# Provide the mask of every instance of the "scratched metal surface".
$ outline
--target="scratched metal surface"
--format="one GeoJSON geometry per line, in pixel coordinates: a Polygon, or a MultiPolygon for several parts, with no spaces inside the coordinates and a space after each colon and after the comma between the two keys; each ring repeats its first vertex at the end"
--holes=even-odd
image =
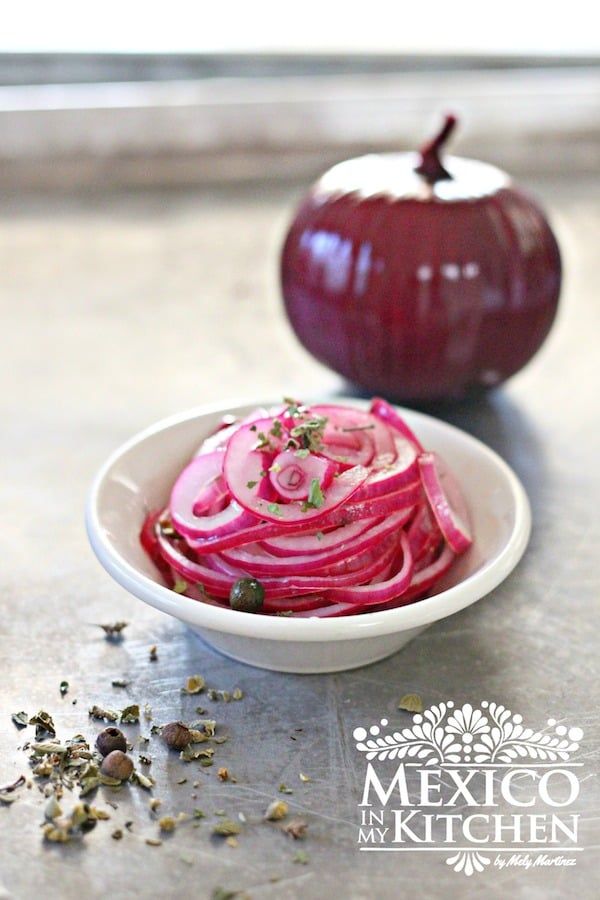
{"type": "Polygon", "coordinates": [[[277,244],[299,190],[256,186],[242,190],[114,196],[5,198],[0,215],[3,392],[0,396],[2,496],[0,658],[0,784],[27,770],[20,734],[10,722],[11,711],[49,709],[62,736],[99,730],[86,716],[91,702],[121,707],[134,700],[151,704],[156,722],[189,716],[197,701],[179,693],[186,676],[199,671],[217,688],[242,687],[246,696],[240,703],[206,703],[232,739],[219,748],[216,759],[236,776],[237,784],[220,784],[213,769],[186,768],[152,741],[152,769],[165,813],[204,808],[210,817],[198,830],[185,825],[159,848],[144,844],[155,832],[144,791],[127,787],[116,796],[111,822],[103,822],[77,846],[46,846],[41,839],[41,800],[35,788],[10,807],[0,808],[0,896],[27,898],[209,896],[217,885],[246,891],[251,898],[396,897],[408,892],[431,898],[501,896],[545,898],[597,896],[599,791],[597,786],[599,661],[597,631],[598,441],[598,184],[568,180],[534,185],[551,211],[563,247],[567,274],[561,316],[543,352],[509,386],[476,405],[439,412],[496,448],[519,472],[532,501],[535,529],[526,559],[502,587],[476,606],[430,628],[397,656],[362,670],[329,676],[278,675],[238,665],[209,651],[179,624],[133,600],[104,574],[87,547],[82,518],[85,493],[93,473],[110,451],[136,430],[176,410],[208,401],[336,391],[340,381],[306,356],[291,337],[277,301],[277,244]],[[584,848],[574,869],[489,870],[469,880],[452,872],[437,853],[367,854],[356,850],[356,823],[364,763],[352,749],[352,728],[384,717],[404,723],[396,701],[409,690],[420,693],[425,701],[494,699],[521,713],[526,723],[543,728],[549,716],[584,728],[580,842],[584,848]],[[281,781],[293,788],[289,806],[308,820],[307,866],[292,862],[299,845],[259,818],[281,781]],[[236,849],[209,836],[214,809],[249,819],[236,849]],[[92,624],[121,618],[131,621],[123,643],[110,646],[92,624]],[[136,823],[119,843],[109,835],[127,819],[136,823]],[[133,680],[126,692],[109,686],[115,675],[133,680]],[[62,700],[57,686],[65,677],[72,687],[62,700]],[[159,661],[148,663],[150,645],[158,644],[159,661]],[[190,798],[192,779],[200,779],[197,801],[190,798]],[[314,779],[304,786],[300,771],[314,779]]]}

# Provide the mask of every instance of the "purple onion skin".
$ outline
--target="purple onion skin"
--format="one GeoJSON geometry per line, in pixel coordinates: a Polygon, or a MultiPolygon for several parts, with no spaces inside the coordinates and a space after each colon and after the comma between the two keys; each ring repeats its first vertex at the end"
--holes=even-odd
{"type": "MultiPolygon", "coordinates": [[[[481,164],[460,159],[460,177],[444,195],[448,180],[415,188],[414,155],[396,155],[399,177],[389,191],[366,191],[361,183],[351,184],[358,171],[327,181],[327,174],[303,200],[287,234],[282,252],[281,275],[286,312],[298,339],[313,356],[365,390],[403,402],[416,403],[461,399],[495,386],[521,369],[542,345],[556,316],[561,281],[561,259],[556,239],[540,207],[496,168],[487,190],[481,164]],[[476,189],[471,191],[470,165],[476,189]],[[407,189],[397,187],[406,181],[407,189]]],[[[384,181],[392,167],[385,156],[369,157],[369,172],[385,163],[376,182],[384,181]]]]}

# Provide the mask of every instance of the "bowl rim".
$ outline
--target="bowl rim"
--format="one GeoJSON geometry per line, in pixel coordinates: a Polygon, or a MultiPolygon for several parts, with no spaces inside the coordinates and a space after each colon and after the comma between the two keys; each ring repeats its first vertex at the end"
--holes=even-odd
{"type": "MultiPolygon", "coordinates": [[[[88,493],[85,511],[86,531],[92,548],[102,566],[120,585],[140,599],[157,609],[180,619],[193,627],[258,639],[293,641],[322,641],[364,639],[423,627],[463,609],[485,596],[500,584],[518,564],[527,546],[531,531],[531,509],[525,490],[511,467],[493,450],[472,435],[443,420],[415,410],[395,407],[410,420],[434,421],[436,425],[452,432],[495,465],[507,481],[514,504],[514,525],[506,544],[495,557],[458,584],[430,597],[398,608],[330,618],[301,618],[255,615],[203,603],[175,592],[140,572],[115,549],[100,521],[98,502],[105,480],[116,463],[133,448],[156,435],[188,421],[217,413],[231,414],[253,407],[276,405],[277,401],[258,402],[242,400],[201,405],[164,418],[135,434],[112,452],[96,474],[88,493]]],[[[367,406],[366,400],[344,396],[327,398],[335,403],[367,406]]]]}

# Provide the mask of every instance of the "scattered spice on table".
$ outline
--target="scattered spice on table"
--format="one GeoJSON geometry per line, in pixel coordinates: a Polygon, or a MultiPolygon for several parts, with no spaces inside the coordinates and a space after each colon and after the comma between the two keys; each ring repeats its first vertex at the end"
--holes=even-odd
{"type": "Polygon", "coordinates": [[[147,790],[151,790],[156,783],[154,779],[150,775],[146,775],[138,770],[134,770],[130,780],[134,783],[147,790]]]}
{"type": "Polygon", "coordinates": [[[292,820],[283,827],[284,832],[296,840],[304,838],[308,827],[308,823],[305,820],[298,818],[292,820]]]}
{"type": "Polygon", "coordinates": [[[127,742],[125,736],[121,730],[114,726],[109,726],[99,733],[96,739],[96,747],[99,753],[104,757],[114,750],[120,750],[126,753],[127,747],[127,742]]]}
{"type": "Polygon", "coordinates": [[[105,709],[95,704],[89,709],[89,716],[94,719],[114,722],[119,719],[119,715],[117,711],[105,709]]]}
{"type": "Polygon", "coordinates": [[[228,890],[222,887],[218,886],[213,890],[211,896],[211,900],[234,900],[240,896],[239,892],[234,890],[228,890]]]}
{"type": "Polygon", "coordinates": [[[289,810],[288,804],[282,800],[274,800],[267,808],[264,815],[265,820],[274,821],[283,819],[287,814],[289,810]]]}
{"type": "Polygon", "coordinates": [[[240,824],[228,818],[224,818],[212,827],[212,833],[219,836],[227,836],[240,834],[242,829],[240,824]]]}
{"type": "Polygon", "coordinates": [[[169,833],[174,831],[178,824],[176,819],[172,816],[164,816],[158,820],[158,824],[161,831],[169,833]]]}
{"type": "Polygon", "coordinates": [[[182,693],[193,695],[200,693],[205,689],[205,679],[200,675],[190,675],[187,680],[185,687],[181,688],[182,693]]]}
{"type": "Polygon", "coordinates": [[[134,765],[132,760],[127,754],[122,751],[117,749],[112,751],[104,758],[100,768],[101,774],[120,781],[125,781],[130,778],[134,771],[134,765]]]}
{"type": "Polygon", "coordinates": [[[192,735],[190,730],[182,721],[177,721],[166,724],[162,729],[161,736],[163,741],[169,749],[182,750],[189,745],[192,739],[192,735]]]}
{"type": "Polygon", "coordinates": [[[56,732],[53,720],[49,713],[42,710],[40,710],[37,714],[31,717],[28,724],[36,726],[36,740],[41,740],[47,735],[55,738],[56,732]]]}
{"type": "MultiPolygon", "coordinates": [[[[36,727],[36,739],[22,748],[28,752],[34,781],[28,781],[23,775],[13,783],[0,787],[0,802],[10,803],[18,797],[20,788],[37,784],[44,799],[44,816],[43,839],[52,843],[67,843],[81,838],[95,827],[98,821],[110,818],[109,813],[88,803],[84,798],[102,786],[118,791],[125,783],[152,790],[156,780],[136,769],[129,752],[133,745],[113,723],[132,725],[140,723],[140,704],[132,703],[118,711],[95,704],[89,707],[89,718],[109,723],[90,744],[81,733],[66,740],[58,739],[52,715],[42,709],[30,719],[25,711],[13,713],[11,718],[17,728],[36,727]],[[62,800],[72,791],[78,792],[78,800],[69,812],[64,813],[62,800]]],[[[168,748],[177,750],[183,763],[196,761],[202,768],[212,766],[216,747],[228,740],[228,735],[216,734],[218,722],[210,717],[187,723],[178,721],[150,727],[150,736],[139,735],[136,743],[145,747],[153,737],[160,735],[168,748]]],[[[160,834],[170,834],[185,820],[194,819],[192,827],[199,828],[206,812],[196,807],[191,814],[184,812],[157,817],[162,801],[151,796],[148,806],[151,817],[157,822],[160,834]]],[[[237,820],[226,815],[225,810],[213,810],[218,819],[211,827],[211,834],[223,838],[230,848],[235,848],[247,817],[240,811],[237,820]]],[[[193,674],[187,680],[183,693],[195,694],[205,691],[209,699],[220,701],[241,700],[244,695],[238,686],[231,691],[206,687],[203,676],[193,674]]],[[[266,809],[264,819],[275,822],[285,819],[290,809],[284,800],[274,800],[266,809]]],[[[298,817],[279,827],[295,840],[304,837],[308,824],[298,817]]],[[[236,784],[236,780],[227,767],[220,765],[217,771],[218,781],[236,784]]],[[[132,820],[110,832],[112,840],[123,840],[125,830],[131,831],[134,824],[132,820]]],[[[152,755],[138,751],[138,764],[148,767],[152,764],[152,755]]],[[[126,624],[117,622],[115,626],[102,626],[106,634],[119,634],[126,624]]],[[[123,677],[111,680],[112,687],[127,687],[131,682],[123,677]]],[[[159,847],[163,841],[157,836],[143,839],[148,846],[159,847]]],[[[144,717],[151,720],[151,706],[144,704],[144,717]]],[[[281,783],[279,793],[292,794],[293,790],[281,783]]],[[[61,693],[66,693],[69,688],[67,681],[61,683],[61,693]]],[[[183,775],[176,783],[183,786],[189,779],[183,775]]],[[[302,782],[311,781],[310,777],[299,773],[302,782]]],[[[196,707],[197,715],[204,715],[205,709],[196,707]]],[[[192,787],[198,788],[202,782],[195,780],[192,787]]],[[[115,810],[118,804],[105,800],[115,810]]]]}
{"type": "Polygon", "coordinates": [[[140,709],[138,704],[133,704],[124,708],[121,712],[120,719],[121,723],[128,724],[135,724],[139,723],[140,717],[140,709]]]}
{"type": "Polygon", "coordinates": [[[421,696],[415,693],[411,693],[403,696],[398,703],[398,709],[404,711],[415,713],[419,713],[423,711],[423,702],[421,696]]]}
{"type": "Polygon", "coordinates": [[[122,639],[123,635],[122,633],[129,623],[125,621],[119,621],[109,624],[100,624],[99,626],[104,632],[107,639],[114,641],[118,641],[122,639]]]}
{"type": "Polygon", "coordinates": [[[0,802],[8,805],[18,799],[20,789],[25,786],[26,782],[25,776],[21,775],[13,782],[9,783],[0,786],[0,802]]]}

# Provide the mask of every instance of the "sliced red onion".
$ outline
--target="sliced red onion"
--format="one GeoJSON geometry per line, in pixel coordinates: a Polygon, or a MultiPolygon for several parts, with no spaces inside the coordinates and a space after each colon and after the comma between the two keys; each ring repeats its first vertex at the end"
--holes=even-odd
{"type": "Polygon", "coordinates": [[[472,541],[467,522],[462,518],[456,509],[451,506],[449,498],[443,488],[435,455],[431,453],[424,453],[419,456],[419,468],[424,489],[434,516],[441,531],[454,553],[462,553],[471,545],[472,541]]]}
{"type": "MultiPolygon", "coordinates": [[[[365,583],[377,575],[388,563],[394,549],[393,545],[384,550],[360,570],[338,575],[318,575],[310,576],[294,575],[272,578],[268,577],[260,579],[265,591],[265,596],[276,597],[294,596],[298,593],[320,591],[336,586],[342,586],[359,583],[365,583]]],[[[161,553],[166,562],[185,579],[196,583],[200,583],[214,596],[227,597],[236,580],[248,574],[242,570],[224,564],[229,571],[223,572],[202,562],[193,562],[162,534],[158,533],[157,538],[161,553]]]]}
{"type": "MultiPolygon", "coordinates": [[[[382,610],[406,605],[426,596],[433,586],[450,568],[455,559],[455,555],[450,548],[446,546],[437,560],[418,573],[413,575],[409,587],[399,596],[385,603],[372,603],[378,610],[382,610]]],[[[363,611],[368,605],[346,602],[336,602],[329,605],[301,609],[297,612],[293,610],[294,618],[318,617],[325,618],[356,614],[363,611]]]]}
{"type": "Polygon", "coordinates": [[[140,532],[140,542],[143,548],[156,567],[164,574],[169,573],[169,567],[165,562],[162,556],[158,542],[156,529],[159,521],[166,512],[160,510],[149,513],[145,519],[140,532]]]}
{"type": "Polygon", "coordinates": [[[314,480],[322,491],[327,489],[338,467],[330,461],[314,454],[310,454],[306,457],[298,456],[294,450],[284,450],[277,455],[269,467],[269,477],[271,484],[279,497],[285,500],[307,500],[314,480]]]}
{"type": "MultiPolygon", "coordinates": [[[[361,501],[352,499],[343,509],[343,516],[337,517],[344,523],[360,520],[366,516],[376,516],[387,515],[399,510],[413,507],[420,499],[422,495],[422,489],[420,484],[414,483],[391,493],[373,497],[361,501]]],[[[331,518],[335,518],[335,513],[331,518]]]]}
{"type": "Polygon", "coordinates": [[[446,545],[437,559],[418,572],[414,573],[409,586],[402,597],[403,603],[407,603],[427,593],[433,586],[450,568],[456,556],[450,547],[446,545]]]}
{"type": "Polygon", "coordinates": [[[294,597],[287,597],[276,599],[270,598],[265,598],[263,606],[263,611],[270,614],[297,613],[317,609],[322,606],[325,601],[322,594],[309,593],[294,597]]]}
{"type": "MultiPolygon", "coordinates": [[[[335,549],[347,541],[351,541],[381,521],[377,516],[360,520],[349,525],[338,527],[326,532],[319,531],[308,534],[295,534],[291,535],[287,532],[278,537],[273,537],[262,541],[262,546],[272,555],[284,557],[290,557],[316,554],[335,549]]],[[[403,515],[407,515],[406,510],[403,515]]]]}
{"type": "Polygon", "coordinates": [[[411,485],[396,492],[360,502],[345,504],[320,519],[297,522],[292,525],[279,522],[263,522],[254,525],[250,523],[231,533],[217,533],[188,541],[190,547],[200,553],[222,550],[251,543],[263,542],[268,539],[314,532],[316,528],[324,531],[328,529],[355,523],[367,518],[386,516],[401,510],[409,516],[413,506],[421,500],[422,490],[420,483],[411,485]]]}
{"type": "Polygon", "coordinates": [[[413,563],[407,538],[405,532],[400,532],[400,542],[402,554],[402,565],[392,577],[385,581],[373,584],[345,587],[335,587],[328,589],[325,593],[327,598],[337,602],[357,603],[362,608],[387,602],[401,596],[410,584],[413,567],[413,563]]]}
{"type": "Polygon", "coordinates": [[[471,541],[466,506],[458,485],[441,460],[430,453],[420,452],[420,443],[394,408],[382,400],[374,400],[370,413],[332,404],[301,408],[300,414],[288,407],[255,411],[240,422],[227,422],[207,440],[174,484],[167,512],[149,515],[139,536],[143,546],[170,586],[178,576],[188,581],[187,595],[195,600],[227,607],[231,587],[240,577],[258,577],[265,590],[263,613],[332,617],[396,607],[423,598],[471,541]],[[171,520],[174,534],[156,524],[162,516],[171,520]]]}
{"type": "MultiPolygon", "coordinates": [[[[392,462],[395,455],[395,449],[393,437],[388,428],[375,417],[366,412],[341,405],[317,405],[310,408],[312,413],[326,417],[328,421],[325,431],[326,443],[329,436],[329,443],[342,441],[340,457],[344,461],[345,452],[344,445],[348,443],[348,438],[352,436],[357,439],[363,439],[365,446],[371,444],[373,448],[368,463],[360,463],[364,465],[381,462],[392,462]]],[[[349,464],[357,464],[350,457],[349,464]]]]}
{"type": "Polygon", "coordinates": [[[199,516],[211,513],[215,508],[221,504],[226,505],[229,499],[229,493],[227,485],[222,476],[217,476],[200,489],[193,506],[193,512],[195,516],[199,516]]]}
{"type": "Polygon", "coordinates": [[[207,490],[207,486],[217,480],[221,474],[223,455],[217,451],[210,454],[206,454],[195,457],[183,471],[175,483],[171,495],[169,509],[173,525],[181,534],[195,538],[230,534],[255,523],[256,519],[232,501],[224,510],[212,515],[196,515],[194,511],[197,497],[207,490]]]}
{"type": "Polygon", "coordinates": [[[288,575],[296,572],[311,573],[342,562],[346,562],[366,550],[379,552],[379,544],[387,535],[399,533],[407,515],[402,511],[393,514],[359,536],[346,543],[309,555],[292,556],[288,558],[273,556],[257,545],[252,545],[247,548],[236,548],[222,551],[222,556],[225,560],[255,576],[272,575],[288,575]]]}
{"type": "Polygon", "coordinates": [[[417,437],[394,407],[381,398],[374,398],[371,403],[370,411],[372,415],[391,428],[395,430],[412,443],[419,452],[423,452],[423,448],[417,437]]]}
{"type": "Polygon", "coordinates": [[[270,411],[264,408],[257,408],[242,418],[231,422],[226,422],[222,424],[202,442],[196,454],[197,455],[214,452],[216,450],[224,451],[225,450],[230,438],[238,429],[244,425],[253,423],[270,415],[277,415],[284,407],[277,407],[270,411]]]}
{"type": "Polygon", "coordinates": [[[416,449],[409,441],[403,438],[396,438],[394,442],[395,446],[395,458],[393,462],[373,466],[368,478],[354,496],[353,500],[356,501],[394,492],[408,485],[418,481],[419,475],[416,449]]]}
{"type": "Polygon", "coordinates": [[[426,550],[428,546],[437,546],[442,539],[442,535],[431,512],[428,502],[424,499],[419,506],[412,520],[407,532],[410,548],[413,559],[417,560],[426,550]]]}
{"type": "Polygon", "coordinates": [[[284,503],[270,502],[259,495],[262,482],[268,480],[264,461],[265,451],[257,449],[257,433],[261,432],[269,437],[269,443],[279,450],[277,437],[270,435],[273,425],[273,419],[260,420],[253,425],[240,428],[231,438],[226,451],[223,471],[231,493],[240,505],[258,518],[275,523],[288,524],[306,523],[321,518],[346,502],[367,478],[369,473],[365,467],[356,466],[340,474],[330,485],[318,506],[309,506],[299,501],[284,503]]]}
{"type": "Polygon", "coordinates": [[[375,455],[375,445],[371,436],[365,431],[358,429],[354,431],[345,431],[340,427],[328,421],[323,434],[323,445],[320,451],[323,455],[339,464],[344,468],[350,468],[355,465],[369,466],[375,455]]]}
{"type": "Polygon", "coordinates": [[[224,451],[231,436],[237,431],[240,426],[239,421],[218,429],[212,434],[205,438],[196,452],[196,456],[208,454],[217,451],[225,452],[224,451]]]}

